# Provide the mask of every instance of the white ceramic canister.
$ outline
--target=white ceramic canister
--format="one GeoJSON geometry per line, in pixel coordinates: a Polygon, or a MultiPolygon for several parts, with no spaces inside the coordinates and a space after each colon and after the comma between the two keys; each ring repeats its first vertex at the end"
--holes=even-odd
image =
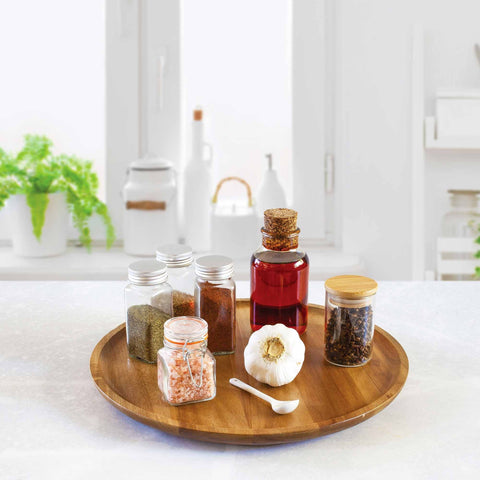
{"type": "Polygon", "coordinates": [[[124,213],[124,249],[127,254],[142,256],[154,256],[157,245],[167,243],[177,243],[178,239],[177,208],[177,190],[175,172],[170,161],[159,158],[148,158],[132,162],[127,172],[127,181],[123,189],[124,213]]]}

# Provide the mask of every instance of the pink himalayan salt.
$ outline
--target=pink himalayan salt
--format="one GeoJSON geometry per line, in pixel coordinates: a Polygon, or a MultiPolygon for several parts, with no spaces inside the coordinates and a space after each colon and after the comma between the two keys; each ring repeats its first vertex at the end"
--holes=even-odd
{"type": "Polygon", "coordinates": [[[176,404],[212,399],[216,393],[214,373],[214,360],[206,354],[203,359],[203,365],[202,386],[196,387],[199,383],[202,364],[202,359],[201,355],[192,354],[189,359],[191,370],[195,384],[193,383],[190,374],[186,360],[183,359],[183,352],[174,350],[165,355],[163,359],[169,372],[169,376],[167,382],[166,393],[163,389],[163,376],[162,359],[158,358],[158,384],[169,403],[176,404]]]}

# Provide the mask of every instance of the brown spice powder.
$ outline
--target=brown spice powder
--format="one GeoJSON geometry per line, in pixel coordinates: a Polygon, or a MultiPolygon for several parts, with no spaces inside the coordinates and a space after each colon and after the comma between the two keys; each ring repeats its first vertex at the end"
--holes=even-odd
{"type": "Polygon", "coordinates": [[[199,296],[199,316],[208,322],[208,347],[211,352],[215,354],[219,354],[234,353],[235,349],[236,318],[235,299],[235,291],[228,288],[222,288],[208,282],[204,282],[201,286],[199,296]]]}
{"type": "Polygon", "coordinates": [[[194,296],[174,289],[173,294],[173,314],[175,317],[180,316],[195,316],[194,296]]]}

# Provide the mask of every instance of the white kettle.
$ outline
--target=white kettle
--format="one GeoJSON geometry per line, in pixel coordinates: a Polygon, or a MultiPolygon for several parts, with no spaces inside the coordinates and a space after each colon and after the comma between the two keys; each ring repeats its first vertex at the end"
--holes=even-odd
{"type": "Polygon", "coordinates": [[[161,158],[146,158],[132,162],[127,171],[127,181],[123,189],[124,215],[123,223],[124,249],[127,254],[142,256],[154,256],[158,245],[178,242],[177,205],[177,196],[176,175],[171,162],[161,158]]]}
{"type": "Polygon", "coordinates": [[[258,223],[253,203],[251,189],[248,183],[244,180],[238,177],[226,177],[219,182],[212,200],[211,224],[212,244],[212,251],[217,254],[225,255],[236,259],[249,257],[257,247],[258,239],[258,223]],[[227,205],[221,205],[217,202],[220,189],[226,181],[237,181],[245,185],[248,197],[247,201],[247,205],[239,205],[235,204],[227,205]]]}

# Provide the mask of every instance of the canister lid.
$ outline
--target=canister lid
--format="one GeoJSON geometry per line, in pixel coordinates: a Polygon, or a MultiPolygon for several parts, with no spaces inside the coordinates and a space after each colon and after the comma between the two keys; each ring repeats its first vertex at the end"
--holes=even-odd
{"type": "Polygon", "coordinates": [[[218,255],[209,255],[198,258],[195,262],[195,273],[201,278],[207,280],[223,280],[231,278],[233,274],[233,260],[229,257],[218,255]]]}
{"type": "Polygon", "coordinates": [[[200,342],[206,339],[208,334],[208,325],[206,321],[199,317],[189,316],[183,316],[179,317],[173,317],[165,322],[164,327],[164,339],[172,343],[184,344],[185,342],[190,343],[200,342]]]}
{"type": "Polygon", "coordinates": [[[165,263],[154,260],[140,260],[129,265],[128,272],[128,277],[129,281],[137,285],[154,285],[162,283],[166,281],[168,277],[167,272],[167,267],[165,263]]]}
{"type": "Polygon", "coordinates": [[[464,189],[466,190],[460,189],[448,189],[448,193],[456,195],[478,195],[480,194],[480,190],[472,190],[464,189]]]}
{"type": "Polygon", "coordinates": [[[377,292],[378,286],[376,281],[368,277],[352,275],[339,275],[341,276],[330,277],[325,283],[325,288],[328,293],[348,299],[354,299],[371,296],[377,292]]]}
{"type": "Polygon", "coordinates": [[[155,171],[168,170],[172,168],[172,163],[168,160],[161,158],[155,158],[148,157],[140,159],[131,162],[130,167],[131,170],[142,171],[155,171]]]}
{"type": "Polygon", "coordinates": [[[193,252],[191,247],[186,245],[176,244],[166,244],[157,248],[156,253],[156,257],[157,261],[163,262],[169,267],[181,267],[190,265],[193,261],[193,252]]]}

